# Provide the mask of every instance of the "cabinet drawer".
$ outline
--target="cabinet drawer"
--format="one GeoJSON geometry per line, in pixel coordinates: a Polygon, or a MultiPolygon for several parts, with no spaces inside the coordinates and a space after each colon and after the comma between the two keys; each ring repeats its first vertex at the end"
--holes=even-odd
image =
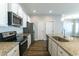
{"type": "Polygon", "coordinates": [[[69,54],[63,50],[63,49],[58,46],[58,56],[69,56],[69,54]]]}
{"type": "Polygon", "coordinates": [[[19,56],[19,45],[18,45],[10,51],[7,55],[8,56],[19,56]]]}

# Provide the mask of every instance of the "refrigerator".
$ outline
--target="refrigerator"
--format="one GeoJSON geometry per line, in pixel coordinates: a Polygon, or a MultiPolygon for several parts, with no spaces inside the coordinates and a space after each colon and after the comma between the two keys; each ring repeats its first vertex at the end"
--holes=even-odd
{"type": "Polygon", "coordinates": [[[27,22],[27,25],[28,33],[31,34],[31,43],[35,42],[34,41],[34,32],[33,27],[33,23],[31,23],[27,22]]]}

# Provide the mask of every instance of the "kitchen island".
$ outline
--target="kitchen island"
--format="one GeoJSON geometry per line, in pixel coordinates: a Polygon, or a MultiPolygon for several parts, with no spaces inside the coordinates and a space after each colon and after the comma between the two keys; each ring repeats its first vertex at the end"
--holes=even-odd
{"type": "MultiPolygon", "coordinates": [[[[54,38],[53,37],[53,36],[48,35],[49,39],[48,37],[48,49],[51,55],[54,56],[79,56],[79,40],[78,39],[76,40],[70,40],[67,42],[63,42],[59,41],[54,38]],[[55,49],[55,53],[54,51],[55,49]],[[54,44],[53,45],[53,43],[54,43],[54,44]],[[55,47],[54,48],[54,46],[55,46],[55,47]],[[50,52],[50,50],[51,50],[51,51],[50,52]],[[63,51],[62,52],[62,50],[63,50],[63,51]]],[[[63,37],[63,39],[64,39],[64,38],[63,37]]]]}

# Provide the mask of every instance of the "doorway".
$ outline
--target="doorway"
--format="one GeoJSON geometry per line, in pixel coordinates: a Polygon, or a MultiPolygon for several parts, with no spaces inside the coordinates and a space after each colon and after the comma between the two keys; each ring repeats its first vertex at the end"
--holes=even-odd
{"type": "Polygon", "coordinates": [[[38,23],[38,39],[41,40],[46,40],[46,27],[45,22],[42,22],[42,21],[38,23]]]}

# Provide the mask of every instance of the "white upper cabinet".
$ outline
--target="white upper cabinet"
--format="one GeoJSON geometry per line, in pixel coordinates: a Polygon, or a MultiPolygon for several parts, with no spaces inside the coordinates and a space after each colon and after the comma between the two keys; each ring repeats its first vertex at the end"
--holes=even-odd
{"type": "Polygon", "coordinates": [[[8,12],[7,7],[8,6],[7,3],[0,3],[0,26],[7,26],[8,21],[7,20],[7,10],[8,12]]]}
{"type": "Polygon", "coordinates": [[[27,27],[27,16],[23,11],[23,27],[27,27]]]}
{"type": "Polygon", "coordinates": [[[12,11],[13,12],[19,16],[23,19],[23,27],[26,27],[27,26],[26,22],[27,24],[27,17],[26,13],[25,13],[20,5],[15,3],[9,3],[8,6],[8,11],[12,11]]]}
{"type": "Polygon", "coordinates": [[[18,4],[14,3],[9,3],[8,6],[8,11],[11,11],[15,13],[16,15],[18,12],[18,4]]]}
{"type": "Polygon", "coordinates": [[[17,13],[22,19],[23,17],[23,11],[20,5],[18,4],[17,6],[18,10],[17,8],[17,13]]]}
{"type": "Polygon", "coordinates": [[[27,16],[25,12],[24,12],[22,8],[18,3],[18,14],[23,20],[23,27],[26,27],[27,25],[27,16]]]}
{"type": "Polygon", "coordinates": [[[28,15],[27,21],[31,23],[32,23],[31,20],[31,19],[28,15]]]}
{"type": "Polygon", "coordinates": [[[0,3],[0,15],[1,13],[0,18],[0,26],[8,26],[8,11],[12,11],[13,12],[19,16],[23,19],[23,26],[21,27],[26,27],[27,25],[27,21],[28,17],[25,12],[24,12],[22,8],[19,4],[13,3],[0,3]]]}

